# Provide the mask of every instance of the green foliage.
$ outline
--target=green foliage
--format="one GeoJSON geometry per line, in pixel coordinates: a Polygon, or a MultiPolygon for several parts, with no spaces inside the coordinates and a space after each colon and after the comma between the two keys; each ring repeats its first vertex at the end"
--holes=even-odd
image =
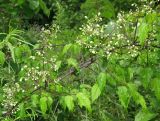
{"type": "Polygon", "coordinates": [[[104,0],[88,0],[84,1],[78,0],[15,0],[11,1],[0,0],[0,23],[4,22],[0,28],[0,110],[0,120],[5,121],[15,120],[24,121],[73,121],[134,121],[140,121],[159,120],[160,84],[160,67],[159,63],[160,59],[160,29],[159,25],[160,21],[159,13],[156,7],[153,6],[154,1],[112,0],[114,1],[104,0]],[[35,23],[41,24],[41,20],[45,21],[47,25],[43,26],[32,24],[35,23]],[[50,17],[54,17],[52,25],[48,19],[53,19],[50,17]]]}
{"type": "Polygon", "coordinates": [[[82,108],[84,106],[89,112],[93,111],[91,109],[91,104],[90,100],[87,96],[87,95],[81,92],[79,92],[78,94],[77,92],[76,98],[77,96],[79,106],[82,108]]]}
{"type": "Polygon", "coordinates": [[[3,65],[5,61],[5,55],[1,50],[0,52],[0,64],[3,65]]]}
{"type": "Polygon", "coordinates": [[[66,106],[69,110],[69,111],[73,111],[74,107],[74,103],[73,98],[72,96],[65,96],[64,98],[66,106]]]}
{"type": "Polygon", "coordinates": [[[136,121],[148,121],[152,119],[157,115],[148,111],[141,111],[136,115],[135,120],[136,121]]]}
{"type": "Polygon", "coordinates": [[[101,92],[100,88],[99,88],[98,84],[94,84],[92,88],[91,93],[92,102],[93,102],[100,96],[101,92]]]}
{"type": "Polygon", "coordinates": [[[95,0],[86,0],[86,1],[85,3],[81,5],[82,10],[90,15],[87,16],[92,16],[99,11],[102,15],[102,17],[108,18],[115,17],[115,13],[113,5],[109,0],[97,0],[99,1],[95,0]]]}
{"type": "Polygon", "coordinates": [[[127,88],[124,86],[120,86],[122,87],[118,87],[118,89],[117,93],[119,97],[119,99],[121,103],[122,106],[127,109],[128,108],[128,104],[129,104],[131,96],[130,95],[127,88]]]}
{"type": "Polygon", "coordinates": [[[42,112],[43,115],[46,114],[47,108],[47,97],[41,97],[40,100],[40,108],[42,112]]]}

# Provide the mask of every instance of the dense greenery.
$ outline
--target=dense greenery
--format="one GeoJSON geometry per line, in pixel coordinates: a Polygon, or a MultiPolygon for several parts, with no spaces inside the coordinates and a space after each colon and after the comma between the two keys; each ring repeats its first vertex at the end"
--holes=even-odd
{"type": "Polygon", "coordinates": [[[0,0],[0,83],[0,120],[3,121],[151,121],[159,121],[160,119],[160,36],[160,24],[159,1],[153,0],[61,0],[0,0]]]}

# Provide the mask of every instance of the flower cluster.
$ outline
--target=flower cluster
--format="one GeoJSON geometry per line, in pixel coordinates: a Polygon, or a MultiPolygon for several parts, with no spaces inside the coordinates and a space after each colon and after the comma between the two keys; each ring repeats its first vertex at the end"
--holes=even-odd
{"type": "MultiPolygon", "coordinates": [[[[138,34],[140,25],[144,23],[142,22],[145,21],[151,24],[146,26],[153,29],[149,30],[152,33],[148,33],[151,39],[147,41],[149,46],[151,43],[152,38],[155,38],[156,28],[155,24],[156,22],[157,21],[153,20],[155,16],[155,12],[150,5],[146,5],[145,1],[143,5],[142,3],[142,7],[138,7],[137,3],[132,5],[137,9],[135,10],[131,10],[127,13],[123,12],[119,12],[117,16],[117,20],[115,21],[111,21],[105,24],[104,22],[102,25],[102,20],[101,15],[99,12],[93,19],[86,21],[88,22],[79,29],[82,31],[82,35],[77,38],[76,42],[82,46],[83,46],[89,50],[92,54],[97,54],[101,52],[103,51],[103,55],[102,52],[101,55],[109,57],[113,52],[117,52],[116,53],[120,51],[120,49],[125,48],[126,51],[122,51],[120,55],[125,53],[126,54],[131,57],[136,57],[139,53],[141,47],[136,45],[135,43],[137,43],[141,44],[137,39],[139,35],[138,34]]],[[[86,17],[85,17],[85,18],[89,19],[86,17]]]]}
{"type": "MultiPolygon", "coordinates": [[[[3,109],[3,113],[6,113],[7,110],[10,109],[17,104],[16,98],[15,97],[16,93],[20,92],[21,90],[21,88],[19,84],[17,83],[16,83],[13,85],[12,86],[7,83],[7,85],[6,83],[4,87],[3,88],[3,93],[4,91],[3,97],[3,101],[1,105],[2,105],[4,110],[3,109]]],[[[17,110],[16,108],[14,111],[17,110]]]]}

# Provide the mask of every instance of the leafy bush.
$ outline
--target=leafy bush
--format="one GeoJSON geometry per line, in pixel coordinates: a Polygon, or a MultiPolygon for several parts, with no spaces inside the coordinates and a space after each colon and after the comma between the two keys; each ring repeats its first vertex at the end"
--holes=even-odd
{"type": "MultiPolygon", "coordinates": [[[[0,95],[0,120],[5,121],[38,120],[45,121],[75,121],[79,120],[96,121],[140,121],[159,120],[160,84],[159,80],[160,42],[159,43],[160,36],[159,27],[160,19],[158,10],[153,6],[153,2],[141,1],[139,5],[135,4],[130,5],[134,8],[129,11],[121,11],[117,14],[113,4],[109,1],[100,0],[97,4],[95,2],[88,0],[84,2],[70,0],[66,2],[57,1],[56,5],[59,6],[54,24],[42,27],[37,25],[28,26],[27,31],[22,27],[15,27],[10,24],[8,28],[0,33],[0,78],[1,82],[0,95]],[[68,14],[73,12],[75,9],[67,9],[69,4],[67,2],[80,7],[77,3],[81,3],[81,15],[86,13],[86,16],[75,15],[76,17],[70,18],[68,14]],[[82,25],[76,25],[72,29],[72,24],[71,20],[76,20],[79,16],[82,25]],[[97,11],[93,7],[100,6],[97,11]],[[86,12],[90,10],[94,13],[86,12]],[[66,8],[61,7],[66,5],[66,8]]],[[[19,1],[8,2],[0,1],[7,6],[14,5],[18,6],[18,10],[21,10],[21,6],[25,5],[35,12],[39,12],[41,8],[46,15],[49,15],[49,10],[46,3],[41,0],[33,1],[17,0],[19,1]]],[[[115,3],[119,1],[111,1],[115,3]]],[[[128,4],[133,1],[129,1],[128,4]]]]}

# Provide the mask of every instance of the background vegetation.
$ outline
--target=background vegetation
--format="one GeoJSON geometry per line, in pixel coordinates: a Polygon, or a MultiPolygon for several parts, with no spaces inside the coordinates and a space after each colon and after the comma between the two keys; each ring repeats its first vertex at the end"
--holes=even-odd
{"type": "Polygon", "coordinates": [[[68,0],[0,0],[0,92],[0,120],[3,121],[160,121],[160,38],[160,25],[159,0],[68,0]]]}

